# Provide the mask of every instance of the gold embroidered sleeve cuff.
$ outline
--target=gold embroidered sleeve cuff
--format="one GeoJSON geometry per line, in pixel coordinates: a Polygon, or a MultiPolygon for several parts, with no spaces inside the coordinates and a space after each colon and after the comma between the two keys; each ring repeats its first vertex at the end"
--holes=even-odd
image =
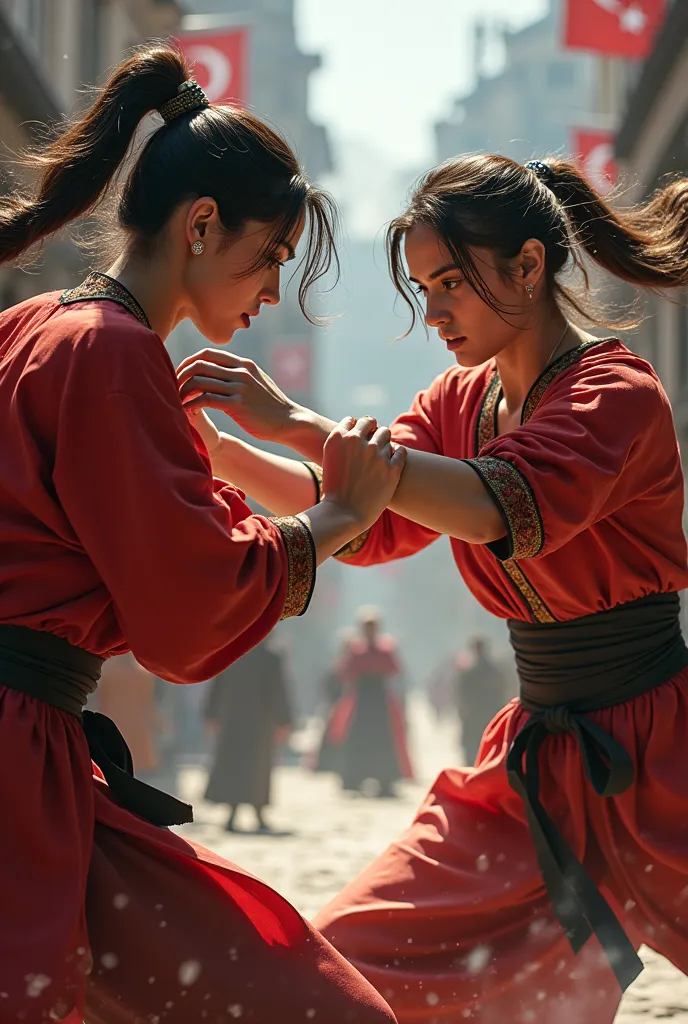
{"type": "Polygon", "coordinates": [[[288,581],[287,592],[281,619],[304,615],[309,605],[315,584],[316,570],[316,550],[307,517],[302,515],[295,516],[276,517],[271,520],[279,529],[286,549],[288,570],[288,581]]]}
{"type": "Polygon", "coordinates": [[[304,464],[311,474],[315,483],[316,493],[316,503],[318,503],[322,500],[323,494],[323,472],[322,467],[314,463],[308,462],[304,462],[304,464]]]}
{"type": "Polygon", "coordinates": [[[484,456],[473,459],[465,460],[480,477],[501,512],[508,531],[507,537],[485,545],[501,560],[530,558],[536,556],[541,552],[544,542],[544,529],[536,499],[530,486],[518,469],[511,462],[496,457],[484,456]]]}
{"type": "Polygon", "coordinates": [[[339,559],[346,560],[355,556],[362,550],[367,541],[371,531],[368,529],[356,537],[337,552],[334,557],[339,559]]]}

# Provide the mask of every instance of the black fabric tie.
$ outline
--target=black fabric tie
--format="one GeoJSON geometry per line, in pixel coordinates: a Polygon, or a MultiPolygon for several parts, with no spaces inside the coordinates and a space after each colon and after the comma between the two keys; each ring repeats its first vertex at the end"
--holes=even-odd
{"type": "Polygon", "coordinates": [[[557,917],[577,954],[594,932],[623,992],[644,968],[619,920],[548,814],[540,799],[539,749],[550,734],[570,734],[578,743],[586,777],[599,797],[616,797],[631,787],[636,773],[629,752],[588,717],[591,712],[626,702],[658,686],[688,667],[688,653],[679,625],[679,599],[676,593],[654,594],[600,613],[566,621],[543,624],[510,620],[508,624],[521,686],[520,703],[531,716],[514,739],[505,765],[511,787],[522,797],[543,880],[557,917]]]}
{"type": "Polygon", "coordinates": [[[507,756],[507,771],[510,785],[523,798],[528,822],[544,883],[556,914],[576,954],[594,932],[602,946],[623,992],[643,970],[643,965],[615,914],[546,811],[539,798],[539,749],[549,733],[574,735],[580,748],[586,775],[600,797],[615,796],[627,790],[634,780],[634,765],[627,751],[587,717],[563,705],[535,713],[517,735],[507,756]]]}
{"type": "Polygon", "coordinates": [[[0,624],[0,684],[19,691],[75,716],[82,722],[92,761],[97,765],[116,799],[128,810],[157,826],[181,825],[193,821],[193,807],[135,778],[131,753],[125,740],[115,723],[105,715],[82,710],[88,697],[97,687],[103,659],[50,634],[26,628],[0,624]]]}

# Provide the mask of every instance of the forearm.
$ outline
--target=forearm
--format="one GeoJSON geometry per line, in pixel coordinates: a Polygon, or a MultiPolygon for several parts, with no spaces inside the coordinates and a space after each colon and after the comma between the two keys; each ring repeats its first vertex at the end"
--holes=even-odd
{"type": "Polygon", "coordinates": [[[334,502],[324,498],[319,504],[306,510],[302,515],[308,523],[314,543],[316,552],[316,561],[318,565],[322,564],[326,559],[334,555],[358,536],[370,524],[361,524],[334,502]]]}
{"type": "Polygon", "coordinates": [[[272,513],[279,516],[293,515],[312,504],[318,497],[314,477],[302,462],[263,451],[227,434],[220,433],[218,442],[209,454],[214,475],[220,479],[225,480],[244,491],[248,496],[272,513]]]}
{"type": "Polygon", "coordinates": [[[467,464],[456,459],[408,449],[406,466],[389,508],[406,518],[440,533],[475,544],[484,544],[506,536],[507,529],[499,509],[477,473],[467,464]]]}

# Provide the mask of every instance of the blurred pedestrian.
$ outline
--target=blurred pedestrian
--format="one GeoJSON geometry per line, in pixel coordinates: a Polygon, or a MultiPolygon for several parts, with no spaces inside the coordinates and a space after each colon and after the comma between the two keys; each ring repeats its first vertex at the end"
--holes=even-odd
{"type": "Polygon", "coordinates": [[[455,704],[454,681],[456,664],[454,656],[443,658],[431,673],[426,683],[426,696],[438,724],[445,720],[449,714],[455,710],[455,704]]]}
{"type": "MultiPolygon", "coordinates": [[[[644,940],[688,972],[688,939],[679,906],[688,886],[688,776],[685,753],[688,724],[688,650],[680,633],[678,592],[688,586],[682,470],[671,406],[653,368],[614,336],[593,337],[581,324],[618,325],[618,311],[606,312],[593,304],[586,271],[592,263],[629,285],[655,292],[688,287],[688,180],[676,177],[639,205],[615,205],[588,182],[577,163],[561,158],[520,164],[502,155],[471,153],[444,163],[419,179],[406,211],[389,226],[388,253],[394,282],[415,315],[420,307],[458,364],[437,377],[393,424],[392,439],[408,448],[408,461],[389,509],[339,556],[361,567],[410,556],[446,533],[458,568],[472,592],[492,614],[508,620],[522,691],[489,725],[475,767],[442,771],[410,828],[315,919],[324,932],[388,997],[403,1024],[434,1020],[453,1022],[588,1020],[611,1024],[623,991],[643,968],[636,949],[644,940]]],[[[316,463],[331,422],[317,412],[294,405],[251,370],[235,400],[252,409],[260,437],[285,441],[293,421],[292,447],[316,463]]],[[[260,475],[266,497],[307,486],[306,468],[286,458],[270,466],[255,448],[240,482],[260,475]]]]}
{"type": "Polygon", "coordinates": [[[287,741],[293,725],[293,721],[282,654],[270,648],[270,640],[265,640],[216,677],[209,692],[205,712],[206,721],[215,739],[214,757],[205,794],[205,800],[229,805],[229,816],[225,827],[228,832],[236,829],[236,815],[240,804],[248,804],[253,808],[259,833],[271,833],[271,828],[264,816],[265,809],[271,804],[271,782],[274,764],[280,749],[287,741]]]}
{"type": "Polygon", "coordinates": [[[359,636],[352,640],[338,670],[344,693],[333,709],[328,728],[328,738],[334,749],[332,753],[344,790],[358,791],[368,779],[377,783],[379,797],[395,796],[394,783],[413,776],[407,745],[405,716],[402,702],[395,688],[400,672],[396,643],[393,638],[380,632],[380,616],[377,608],[366,606],[358,610],[359,636]]]}
{"type": "Polygon", "coordinates": [[[486,638],[480,634],[469,639],[466,652],[456,660],[454,682],[455,707],[461,724],[461,741],[464,757],[464,764],[473,765],[476,761],[483,733],[488,724],[508,700],[507,680],[503,670],[492,656],[486,638]]]}
{"type": "Polygon", "coordinates": [[[110,660],[104,664],[98,688],[98,711],[113,720],[122,734],[131,752],[135,774],[143,780],[153,783],[160,767],[159,746],[161,739],[168,731],[170,726],[158,708],[156,700],[156,678],[139,664],[131,653],[110,660]]]}
{"type": "Polygon", "coordinates": [[[280,295],[280,266],[293,256],[302,234],[309,238],[300,298],[333,258],[331,200],[308,183],[287,143],[249,111],[209,105],[179,51],[148,43],[115,68],[91,107],[58,129],[36,157],[33,193],[4,192],[0,199],[0,263],[7,264],[111,198],[118,218],[99,234],[110,238],[110,261],[75,288],[37,296],[0,313],[0,805],[3,826],[0,889],[0,1018],[124,1023],[162,1018],[169,1024],[242,1015],[257,1022],[356,1019],[371,1024],[391,1019],[391,1011],[368,983],[278,894],[246,872],[164,827],[191,820],[190,807],[133,777],[127,746],[111,719],[81,711],[105,659],[131,650],[147,671],[184,685],[214,677],[266,636],[280,620],[306,611],[317,565],[373,522],[392,496],[404,459],[391,452],[389,432],[370,419],[344,421],[333,434],[325,461],[331,494],[300,517],[254,517],[236,487],[213,478],[206,448],[189,421],[199,419],[188,388],[182,397],[164,342],[178,323],[190,318],[210,342],[222,344],[280,295]]]}
{"type": "Polygon", "coordinates": [[[304,762],[306,766],[320,772],[337,771],[340,748],[332,742],[330,732],[331,719],[338,702],[342,695],[343,685],[342,670],[356,636],[356,631],[351,627],[343,627],[337,634],[339,646],[336,658],[322,679],[320,690],[321,697],[319,706],[323,722],[319,745],[316,749],[307,755],[304,762]]]}

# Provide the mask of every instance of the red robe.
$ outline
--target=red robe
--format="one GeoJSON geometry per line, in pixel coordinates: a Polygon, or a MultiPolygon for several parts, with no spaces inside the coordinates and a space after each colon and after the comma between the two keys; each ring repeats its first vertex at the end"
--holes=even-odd
{"type": "MultiPolygon", "coordinates": [[[[475,597],[494,615],[544,623],[587,615],[657,592],[675,592],[688,586],[681,463],[669,402],[652,368],[616,340],[588,343],[562,356],[533,384],[519,428],[496,437],[496,415],[501,386],[493,361],[475,369],[452,368],[438,378],[393,425],[393,437],[409,447],[468,461],[493,494],[509,532],[503,540],[483,546],[452,540],[455,563],[475,597]]],[[[594,938],[574,957],[544,888],[522,802],[508,784],[505,763],[512,740],[529,717],[516,699],[497,715],[483,737],[476,768],[443,770],[431,789],[411,828],[321,913],[316,922],[330,940],[380,989],[402,1022],[551,1024],[552,1019],[612,1024],[621,990],[594,938]]],[[[589,716],[629,752],[637,765],[635,783],[618,797],[599,799],[585,777],[578,745],[572,735],[550,735],[540,754],[541,797],[550,815],[597,882],[636,946],[645,941],[688,972],[688,934],[682,909],[688,887],[688,778],[685,749],[688,730],[688,669],[640,697],[589,716]]],[[[432,542],[436,534],[387,510],[370,532],[348,546],[343,558],[360,566],[410,555],[432,542]]]]}
{"type": "MultiPolygon", "coordinates": [[[[0,315],[0,622],[51,632],[92,653],[108,656],[130,649],[149,671],[177,682],[194,682],[215,675],[267,635],[280,618],[305,609],[313,582],[313,555],[306,528],[297,519],[272,520],[252,515],[238,490],[212,478],[205,448],[190,428],[181,405],[174,370],[159,337],[145,325],[124,289],[106,284],[111,302],[92,299],[104,278],[91,278],[62,305],[57,294],[42,295],[0,315]]],[[[0,809],[2,821],[0,892],[0,1022],[63,1019],[88,1023],[226,1021],[242,1015],[258,1021],[321,1019],[390,1020],[389,1010],[375,993],[284,899],[240,869],[164,828],[157,828],[120,807],[94,773],[80,720],[0,682],[0,809]]]]}

